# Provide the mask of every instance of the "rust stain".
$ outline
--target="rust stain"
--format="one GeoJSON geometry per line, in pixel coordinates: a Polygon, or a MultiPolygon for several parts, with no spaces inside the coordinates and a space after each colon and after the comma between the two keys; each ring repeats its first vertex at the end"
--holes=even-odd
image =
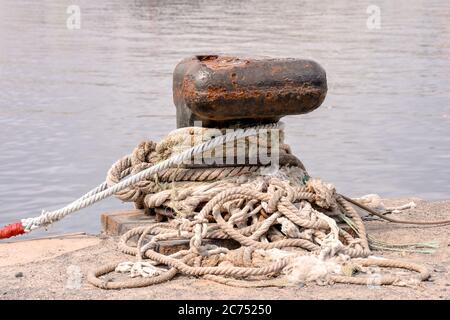
{"type": "MultiPolygon", "coordinates": [[[[306,95],[314,95],[314,96],[323,94],[323,90],[315,87],[307,86],[288,85],[278,88],[249,88],[235,87],[234,90],[228,90],[224,87],[213,86],[209,86],[206,93],[197,92],[198,95],[203,96],[209,101],[211,102],[222,99],[229,100],[250,99],[265,98],[266,101],[271,102],[278,101],[280,97],[287,96],[294,97],[299,100],[306,95]]],[[[184,91],[185,96],[193,96],[184,91]]]]}
{"type": "Polygon", "coordinates": [[[239,66],[247,65],[247,64],[251,62],[248,60],[235,57],[227,56],[210,55],[207,55],[203,56],[196,56],[198,60],[212,70],[227,69],[233,68],[239,66]]]}
{"type": "Polygon", "coordinates": [[[175,103],[177,107],[177,120],[179,111],[180,117],[184,117],[185,123],[194,119],[224,120],[247,119],[257,121],[261,119],[278,119],[286,115],[307,113],[319,107],[327,94],[326,75],[321,66],[310,60],[282,59],[250,59],[235,57],[215,55],[202,55],[183,60],[174,90],[175,103]],[[201,78],[202,73],[209,76],[201,78]]]}

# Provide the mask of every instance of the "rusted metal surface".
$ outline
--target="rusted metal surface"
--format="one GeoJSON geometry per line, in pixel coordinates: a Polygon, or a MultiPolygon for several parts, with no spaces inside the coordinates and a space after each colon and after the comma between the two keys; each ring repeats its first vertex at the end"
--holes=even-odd
{"type": "Polygon", "coordinates": [[[208,127],[225,127],[242,123],[257,123],[278,121],[282,116],[308,113],[320,106],[326,95],[327,89],[326,74],[323,68],[317,63],[311,60],[291,59],[251,59],[226,56],[207,55],[192,57],[181,61],[175,68],[173,82],[173,92],[174,102],[177,108],[177,126],[182,127],[194,125],[194,121],[202,121],[202,125],[208,127]]]}

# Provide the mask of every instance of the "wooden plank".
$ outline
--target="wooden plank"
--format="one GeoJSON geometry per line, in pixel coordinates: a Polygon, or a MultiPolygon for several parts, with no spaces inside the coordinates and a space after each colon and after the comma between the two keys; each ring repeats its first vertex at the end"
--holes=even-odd
{"type": "MultiPolygon", "coordinates": [[[[136,209],[129,210],[126,210],[108,213],[103,213],[101,216],[101,222],[103,230],[103,233],[113,236],[120,236],[133,228],[140,226],[148,226],[157,222],[153,216],[145,215],[144,210],[136,209]]],[[[160,241],[157,248],[155,248],[156,251],[166,255],[174,253],[182,250],[189,249],[189,240],[183,239],[173,239],[175,240],[160,241]]],[[[205,239],[204,244],[212,244],[231,249],[235,249],[239,247],[239,243],[231,239],[205,239]]]]}
{"type": "Polygon", "coordinates": [[[101,221],[103,232],[109,235],[116,236],[122,235],[133,228],[138,226],[142,226],[149,225],[156,222],[153,217],[144,214],[144,210],[136,209],[129,209],[131,210],[126,210],[109,213],[103,213],[101,216],[101,221]]]}

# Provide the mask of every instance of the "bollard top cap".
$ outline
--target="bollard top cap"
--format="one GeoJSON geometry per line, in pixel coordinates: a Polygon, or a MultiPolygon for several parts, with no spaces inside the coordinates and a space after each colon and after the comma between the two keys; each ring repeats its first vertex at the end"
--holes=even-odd
{"type": "Polygon", "coordinates": [[[177,111],[177,127],[192,126],[195,121],[202,121],[202,125],[207,127],[232,126],[241,123],[251,124],[278,121],[282,116],[308,113],[320,106],[326,96],[327,86],[325,70],[317,63],[311,60],[288,58],[249,58],[221,55],[198,55],[183,60],[176,66],[173,78],[173,96],[177,111]]]}

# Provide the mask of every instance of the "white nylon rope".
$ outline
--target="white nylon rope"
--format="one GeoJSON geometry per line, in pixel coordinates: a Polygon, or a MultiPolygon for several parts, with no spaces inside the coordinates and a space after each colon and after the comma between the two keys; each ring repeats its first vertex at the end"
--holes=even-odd
{"type": "Polygon", "coordinates": [[[44,211],[37,217],[22,219],[21,222],[24,228],[25,232],[29,232],[37,228],[49,225],[59,220],[72,213],[92,205],[128,187],[148,178],[157,173],[170,167],[178,165],[189,159],[194,155],[210,150],[234,140],[239,139],[257,134],[259,129],[283,129],[284,125],[282,122],[278,122],[241,129],[236,129],[223,135],[197,145],[179,154],[173,156],[168,159],[161,162],[134,175],[128,177],[114,185],[108,188],[106,182],[104,182],[78,199],[62,208],[52,211],[44,211]]]}

